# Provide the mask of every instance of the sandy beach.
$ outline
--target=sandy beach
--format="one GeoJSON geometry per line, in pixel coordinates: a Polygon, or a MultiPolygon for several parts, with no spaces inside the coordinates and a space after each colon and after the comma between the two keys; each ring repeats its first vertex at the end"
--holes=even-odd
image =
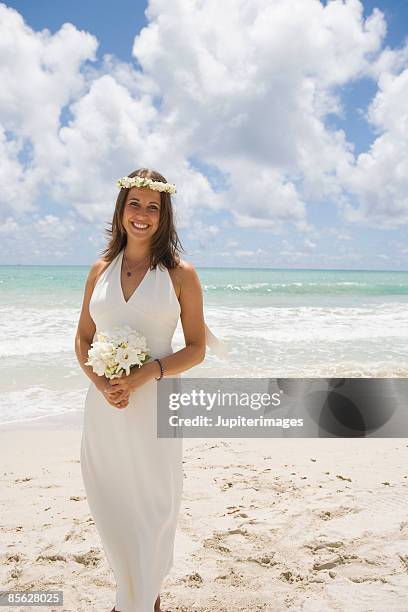
{"type": "MultiPolygon", "coordinates": [[[[218,612],[299,610],[312,612],[343,611],[406,612],[408,597],[408,440],[404,439],[184,439],[184,493],[176,540],[175,563],[161,590],[163,609],[181,612],[218,612]]],[[[0,545],[2,590],[63,589],[64,605],[47,610],[109,612],[114,605],[115,578],[108,566],[86,501],[79,463],[82,417],[78,412],[75,418],[57,417],[21,425],[0,426],[2,476],[0,545]]]]}

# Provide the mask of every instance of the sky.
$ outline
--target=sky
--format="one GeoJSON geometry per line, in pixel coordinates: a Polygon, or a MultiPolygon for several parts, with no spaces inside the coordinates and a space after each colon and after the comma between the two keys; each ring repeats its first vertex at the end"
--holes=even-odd
{"type": "Polygon", "coordinates": [[[0,264],[89,265],[99,257],[107,242],[106,228],[111,221],[117,194],[116,179],[140,167],[154,168],[178,187],[173,199],[178,232],[185,250],[182,257],[198,266],[408,270],[408,3],[404,0],[222,0],[152,0],[148,2],[73,0],[64,2],[19,0],[0,4],[0,264]]]}

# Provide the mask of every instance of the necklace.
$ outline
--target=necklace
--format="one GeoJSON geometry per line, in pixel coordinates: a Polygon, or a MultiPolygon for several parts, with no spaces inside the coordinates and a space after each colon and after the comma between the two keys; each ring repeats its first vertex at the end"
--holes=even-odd
{"type": "Polygon", "coordinates": [[[124,254],[124,258],[125,264],[128,270],[127,272],[127,276],[130,277],[132,276],[132,272],[136,269],[140,267],[142,263],[146,261],[150,256],[151,255],[148,255],[144,258],[132,268],[129,267],[125,253],[124,254]]]}

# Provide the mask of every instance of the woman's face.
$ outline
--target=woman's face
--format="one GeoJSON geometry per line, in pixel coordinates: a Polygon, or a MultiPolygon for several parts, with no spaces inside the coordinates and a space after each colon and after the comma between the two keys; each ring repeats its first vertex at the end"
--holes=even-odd
{"type": "Polygon", "coordinates": [[[159,227],[161,201],[160,200],[160,192],[146,188],[132,187],[128,193],[123,212],[122,222],[129,239],[143,240],[150,240],[159,227]]]}

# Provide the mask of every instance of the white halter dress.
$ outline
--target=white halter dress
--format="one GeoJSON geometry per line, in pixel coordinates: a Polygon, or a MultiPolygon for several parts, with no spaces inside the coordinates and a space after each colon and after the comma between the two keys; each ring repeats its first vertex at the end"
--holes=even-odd
{"type": "MultiPolygon", "coordinates": [[[[153,380],[131,393],[127,408],[116,409],[107,402],[101,393],[91,381],[86,395],[81,445],[81,469],[88,503],[108,561],[113,571],[117,586],[115,608],[121,612],[152,612],[164,578],[172,566],[174,541],[182,493],[183,478],[182,463],[182,438],[157,438],[156,389],[159,383],[153,380]]],[[[161,358],[173,352],[171,342],[180,314],[180,306],[168,270],[158,267],[148,271],[127,303],[124,298],[120,279],[123,249],[98,279],[91,298],[89,309],[98,332],[126,324],[139,331],[146,337],[151,357],[161,358]]]]}

